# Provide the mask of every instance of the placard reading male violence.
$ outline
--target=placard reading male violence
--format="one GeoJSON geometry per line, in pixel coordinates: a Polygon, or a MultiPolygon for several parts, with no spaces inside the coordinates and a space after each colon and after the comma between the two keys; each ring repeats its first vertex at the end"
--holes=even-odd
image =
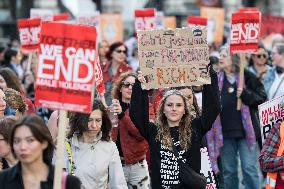
{"type": "Polygon", "coordinates": [[[146,89],[162,88],[183,86],[210,84],[211,82],[209,75],[207,71],[207,66],[209,62],[209,52],[207,42],[207,35],[206,28],[194,27],[189,27],[187,28],[182,28],[163,30],[138,31],[138,56],[141,70],[144,74],[147,82],[145,85],[146,89]]]}
{"type": "Polygon", "coordinates": [[[232,14],[232,18],[230,40],[230,49],[231,53],[248,52],[254,52],[258,47],[258,42],[260,38],[260,12],[254,11],[256,12],[237,12],[232,14]]]}
{"type": "Polygon", "coordinates": [[[41,35],[39,51],[39,59],[37,73],[35,97],[35,105],[55,109],[80,112],[90,112],[94,88],[94,76],[96,73],[95,64],[97,60],[96,47],[96,37],[97,35],[95,27],[81,26],[72,24],[58,23],[53,23],[42,23],[41,35]]]}
{"type": "Polygon", "coordinates": [[[279,123],[284,119],[284,95],[282,95],[264,103],[258,106],[260,121],[261,132],[262,138],[262,142],[264,142],[267,136],[267,135],[274,124],[279,123]]]}

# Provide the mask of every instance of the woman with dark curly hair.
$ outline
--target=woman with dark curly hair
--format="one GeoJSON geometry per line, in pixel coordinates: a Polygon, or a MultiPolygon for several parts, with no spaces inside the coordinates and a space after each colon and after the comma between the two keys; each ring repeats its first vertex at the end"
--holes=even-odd
{"type": "Polygon", "coordinates": [[[187,103],[187,100],[180,91],[176,90],[167,91],[164,95],[159,106],[155,123],[149,122],[149,115],[148,110],[149,104],[147,91],[141,89],[141,83],[146,82],[141,72],[133,87],[132,96],[130,106],[130,117],[134,124],[138,129],[143,137],[148,141],[150,150],[150,160],[151,164],[150,171],[152,184],[152,188],[158,189],[171,188],[177,188],[182,189],[195,187],[186,185],[181,179],[182,173],[180,170],[180,163],[181,161],[195,172],[200,174],[201,164],[201,158],[200,147],[202,138],[211,127],[213,123],[220,111],[219,91],[217,84],[217,75],[210,67],[211,85],[204,85],[203,96],[203,108],[201,116],[194,119],[190,113],[187,103]]]}
{"type": "Polygon", "coordinates": [[[68,135],[68,142],[66,142],[66,149],[67,153],[65,158],[66,166],[69,172],[79,177],[82,183],[82,189],[106,189],[109,181],[110,189],[125,189],[127,188],[118,151],[115,143],[111,141],[110,134],[112,126],[105,107],[100,100],[94,99],[92,111],[90,114],[80,113],[74,113],[70,118],[70,132],[68,135]]]}

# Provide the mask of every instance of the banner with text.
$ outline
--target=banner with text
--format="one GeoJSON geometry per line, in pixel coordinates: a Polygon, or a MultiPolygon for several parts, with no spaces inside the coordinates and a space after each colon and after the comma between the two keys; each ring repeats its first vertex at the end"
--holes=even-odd
{"type": "Polygon", "coordinates": [[[279,33],[283,35],[284,37],[284,17],[268,15],[263,15],[262,18],[261,35],[263,36],[267,36],[271,34],[272,33],[279,33]]]}
{"type": "Polygon", "coordinates": [[[264,142],[266,138],[266,137],[273,125],[277,124],[275,123],[280,123],[284,118],[284,95],[282,95],[264,103],[258,106],[260,121],[261,132],[262,138],[262,142],[264,142]]]}
{"type": "Polygon", "coordinates": [[[110,44],[114,42],[121,41],[123,41],[123,22],[122,15],[120,14],[100,14],[100,33],[101,40],[107,40],[110,44]]]}
{"type": "Polygon", "coordinates": [[[148,30],[155,29],[156,27],[156,10],[152,8],[148,8],[150,9],[139,9],[135,10],[135,29],[136,31],[141,30],[148,30]]]}
{"type": "Polygon", "coordinates": [[[96,73],[95,65],[97,60],[96,47],[96,39],[97,33],[95,27],[82,26],[71,24],[45,22],[42,23],[40,44],[39,51],[39,58],[37,72],[37,76],[35,84],[35,105],[53,109],[56,109],[79,112],[90,112],[94,88],[94,76],[96,73]]]}
{"type": "Polygon", "coordinates": [[[258,42],[260,38],[260,12],[254,11],[256,12],[237,12],[232,14],[231,30],[230,39],[230,49],[231,53],[250,52],[250,53],[255,51],[258,47],[258,42]]]}
{"type": "Polygon", "coordinates": [[[190,27],[186,28],[179,28],[175,29],[143,31],[142,30],[138,31],[138,56],[141,70],[145,75],[147,82],[145,86],[148,89],[196,85],[210,84],[211,82],[209,75],[207,71],[207,66],[209,62],[209,52],[207,42],[207,35],[206,28],[194,27],[190,27]]]}
{"type": "Polygon", "coordinates": [[[37,18],[33,19],[22,19],[18,20],[19,39],[20,39],[22,49],[25,50],[34,50],[38,48],[39,42],[39,37],[40,29],[41,19],[37,18]]]}
{"type": "Polygon", "coordinates": [[[208,19],[207,24],[207,29],[208,43],[217,42],[215,43],[222,44],[223,40],[224,32],[224,25],[225,13],[223,8],[204,7],[201,7],[200,12],[200,16],[208,19]]]}
{"type": "Polygon", "coordinates": [[[209,157],[208,151],[206,147],[204,147],[200,149],[201,155],[201,168],[200,173],[204,175],[207,181],[206,189],[217,189],[216,181],[214,175],[211,165],[211,163],[209,157]]]}

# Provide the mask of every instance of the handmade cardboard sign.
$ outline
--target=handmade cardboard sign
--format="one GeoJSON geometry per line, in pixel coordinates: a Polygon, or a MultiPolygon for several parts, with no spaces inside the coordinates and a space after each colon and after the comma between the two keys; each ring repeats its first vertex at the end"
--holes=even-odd
{"type": "Polygon", "coordinates": [[[96,12],[84,13],[79,13],[79,15],[78,15],[76,20],[78,24],[83,25],[91,26],[95,26],[97,29],[98,31],[100,17],[98,16],[100,16],[100,12],[98,11],[94,11],[96,12]]]}
{"type": "Polygon", "coordinates": [[[150,8],[148,9],[139,9],[135,10],[135,29],[136,31],[141,30],[148,30],[155,29],[156,27],[156,16],[155,18],[156,10],[151,8],[150,8]]]}
{"type": "Polygon", "coordinates": [[[144,74],[147,82],[145,86],[147,89],[171,87],[210,84],[211,81],[207,70],[207,66],[209,62],[209,52],[207,42],[207,35],[206,28],[194,27],[189,27],[187,28],[182,28],[162,30],[138,31],[138,56],[141,70],[144,74]]]}
{"type": "Polygon", "coordinates": [[[99,33],[101,37],[101,40],[107,40],[110,44],[119,41],[123,41],[123,22],[122,15],[120,14],[101,14],[100,17],[100,31],[99,33]]]}
{"type": "Polygon", "coordinates": [[[72,24],[58,23],[45,22],[42,23],[40,44],[39,51],[39,59],[37,73],[37,78],[35,84],[35,105],[55,109],[79,112],[90,112],[94,88],[94,75],[96,75],[95,65],[97,60],[96,47],[96,37],[97,35],[95,27],[80,26],[72,24]]]}
{"type": "Polygon", "coordinates": [[[260,38],[260,12],[255,11],[252,11],[248,12],[237,12],[232,14],[231,32],[230,37],[230,49],[231,53],[250,52],[254,52],[258,47],[258,42],[260,38]]]}
{"type": "Polygon", "coordinates": [[[38,48],[39,42],[40,25],[41,21],[39,18],[34,18],[36,19],[22,19],[18,20],[18,24],[19,36],[21,44],[22,49],[25,50],[34,50],[38,48]]]}
{"type": "Polygon", "coordinates": [[[258,106],[260,121],[261,132],[262,138],[262,140],[263,144],[265,140],[267,136],[267,135],[274,124],[281,123],[284,118],[284,95],[282,95],[264,103],[258,106]]]}

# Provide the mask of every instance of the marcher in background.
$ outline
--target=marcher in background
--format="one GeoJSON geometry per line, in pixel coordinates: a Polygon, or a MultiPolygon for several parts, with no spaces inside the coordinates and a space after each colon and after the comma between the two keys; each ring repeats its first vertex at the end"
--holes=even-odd
{"type": "Polygon", "coordinates": [[[12,152],[9,143],[9,133],[13,124],[16,122],[16,118],[12,116],[11,116],[0,119],[0,171],[1,171],[10,167],[14,166],[18,161],[12,152]]]}
{"type": "Polygon", "coordinates": [[[102,66],[103,76],[105,87],[105,98],[107,105],[110,105],[112,100],[111,92],[112,86],[123,72],[132,71],[132,68],[128,65],[126,60],[127,50],[126,46],[121,42],[117,42],[112,44],[109,48],[109,50],[106,56],[108,60],[107,64],[104,66],[102,66]]]}
{"type": "Polygon", "coordinates": [[[264,144],[259,157],[259,161],[261,168],[261,170],[265,172],[276,173],[276,178],[268,178],[270,177],[269,173],[267,176],[267,180],[266,184],[272,187],[268,187],[265,189],[284,189],[284,166],[283,147],[284,143],[283,142],[284,136],[280,136],[284,133],[281,134],[281,130],[284,131],[284,122],[277,124],[273,125],[265,140],[264,144]],[[278,154],[278,150],[282,150],[282,153],[280,155],[278,154]],[[282,145],[282,149],[281,148],[282,145]]]}
{"type": "Polygon", "coordinates": [[[218,81],[221,97],[222,111],[214,123],[212,129],[207,134],[208,149],[213,171],[218,175],[219,171],[217,164],[217,160],[220,154],[222,165],[222,171],[224,179],[224,189],[239,189],[238,166],[238,157],[240,157],[243,178],[242,182],[245,188],[254,189],[260,189],[260,173],[258,173],[258,166],[255,162],[257,161],[257,154],[259,153],[257,141],[261,143],[261,137],[257,109],[259,104],[265,102],[266,96],[262,83],[249,71],[245,70],[244,77],[244,88],[242,89],[238,88],[239,80],[239,67],[240,59],[237,54],[230,55],[229,48],[228,46],[223,46],[220,50],[220,61],[221,71],[218,75],[218,81]],[[237,100],[239,97],[242,101],[241,109],[237,111],[237,100]]]}
{"type": "Polygon", "coordinates": [[[25,101],[28,107],[27,109],[27,113],[30,114],[35,113],[35,108],[32,102],[29,98],[27,98],[21,86],[21,84],[19,79],[17,76],[11,69],[7,68],[1,68],[0,71],[0,86],[4,91],[8,88],[11,88],[21,93],[22,95],[25,99],[25,101]]]}
{"type": "Polygon", "coordinates": [[[148,189],[149,187],[150,181],[147,162],[146,159],[146,154],[149,148],[147,142],[141,135],[138,130],[134,125],[129,116],[129,108],[132,92],[132,88],[134,84],[137,77],[135,73],[126,73],[121,75],[120,79],[117,82],[113,89],[113,98],[118,99],[122,108],[122,112],[118,116],[119,119],[118,126],[113,128],[113,139],[116,143],[122,163],[123,168],[126,181],[129,189],[148,189]]]}
{"type": "Polygon", "coordinates": [[[7,88],[4,93],[5,93],[5,97],[7,105],[14,110],[15,110],[15,115],[17,118],[18,119],[25,115],[27,110],[27,106],[25,102],[24,98],[21,94],[21,93],[11,88],[7,88]]]}
{"type": "Polygon", "coordinates": [[[4,55],[4,60],[0,66],[2,68],[10,68],[16,75],[17,73],[17,71],[13,65],[17,60],[18,51],[15,49],[8,48],[10,49],[6,49],[4,55]]]}
{"type": "Polygon", "coordinates": [[[274,46],[271,52],[271,55],[272,63],[274,67],[267,72],[263,80],[264,85],[268,98],[268,100],[270,100],[274,98],[284,94],[284,43],[279,43],[274,46]]]}
{"type": "MultiPolygon", "coordinates": [[[[10,146],[13,153],[18,159],[20,162],[13,167],[0,172],[0,189],[24,188],[27,189],[53,189],[54,172],[54,168],[51,164],[51,160],[53,155],[54,147],[51,135],[46,126],[44,122],[39,116],[33,115],[24,116],[24,117],[15,123],[11,130],[9,141],[10,146]]],[[[76,177],[68,175],[66,181],[66,189],[80,189],[80,181],[76,177]]]]}
{"type": "Polygon", "coordinates": [[[204,85],[203,96],[203,109],[201,117],[193,119],[189,112],[187,104],[187,99],[177,90],[171,90],[165,93],[163,98],[159,106],[157,116],[155,123],[149,122],[149,109],[148,92],[141,89],[141,83],[146,82],[141,72],[139,74],[132,91],[132,96],[130,106],[130,116],[133,123],[138,129],[143,137],[148,141],[150,150],[151,166],[150,165],[151,184],[153,189],[172,188],[187,188],[180,179],[182,173],[180,172],[179,167],[178,158],[185,162],[187,166],[197,173],[200,173],[201,161],[200,147],[202,138],[211,127],[213,123],[220,111],[219,93],[217,83],[217,75],[210,66],[211,85],[204,85]],[[174,149],[178,150],[179,157],[174,156],[174,149]]]}
{"type": "Polygon", "coordinates": [[[106,65],[108,60],[107,59],[106,55],[107,55],[108,50],[109,52],[109,44],[107,40],[103,40],[99,43],[98,48],[98,53],[101,66],[102,67],[106,65]]]}
{"type": "Polygon", "coordinates": [[[271,66],[269,66],[268,61],[268,54],[265,48],[262,44],[259,44],[258,47],[257,51],[252,54],[250,58],[248,67],[248,71],[252,72],[262,83],[263,81],[263,79],[266,73],[270,68],[271,70],[271,66]]]}
{"type": "MultiPolygon", "coordinates": [[[[65,166],[69,173],[73,173],[75,176],[79,177],[82,183],[82,189],[106,189],[109,183],[111,189],[127,189],[127,185],[125,179],[118,150],[114,142],[111,141],[110,133],[112,126],[105,107],[100,100],[95,99],[93,103],[92,111],[90,114],[82,113],[74,113],[70,118],[70,132],[68,135],[68,140],[66,143],[65,166]]],[[[118,103],[113,110],[117,113],[121,112],[121,108],[118,103]]]]}

